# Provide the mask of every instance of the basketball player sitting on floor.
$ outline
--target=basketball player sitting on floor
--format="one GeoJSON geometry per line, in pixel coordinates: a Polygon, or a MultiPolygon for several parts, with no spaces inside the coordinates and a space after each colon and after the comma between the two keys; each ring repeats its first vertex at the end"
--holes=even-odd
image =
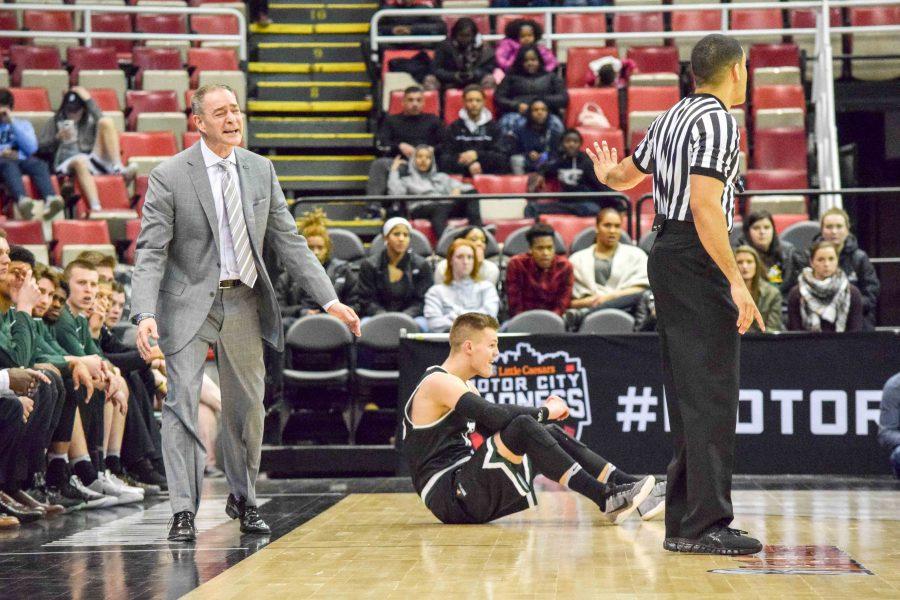
{"type": "Polygon", "coordinates": [[[476,313],[466,313],[456,318],[450,330],[451,353],[442,365],[429,367],[404,407],[403,448],[407,456],[414,487],[429,510],[443,523],[485,523],[536,505],[533,480],[537,474],[542,474],[593,501],[610,522],[619,524],[640,505],[643,519],[653,518],[664,510],[665,483],[655,486],[654,476],[637,478],[622,472],[551,422],[568,417],[568,406],[559,396],[550,396],[539,409],[487,402],[480,397],[470,379],[475,376],[490,377],[498,354],[498,323],[492,316],[476,313]],[[476,428],[485,435],[485,443],[475,452],[468,435],[476,428]]]}

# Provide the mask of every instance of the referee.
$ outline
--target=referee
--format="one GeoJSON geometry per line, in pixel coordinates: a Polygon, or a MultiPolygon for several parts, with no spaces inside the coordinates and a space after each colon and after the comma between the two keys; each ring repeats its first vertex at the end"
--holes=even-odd
{"type": "Polygon", "coordinates": [[[744,103],[747,77],[744,52],[737,40],[715,33],[698,41],[690,57],[697,90],[657,117],[632,155],[618,163],[616,149],[610,150],[605,141],[588,150],[599,180],[615,190],[630,189],[652,172],[656,215],[653,228],[658,233],[647,264],[650,282],[655,297],[668,412],[675,448],[667,479],[665,550],[711,554],[752,554],[761,550],[761,542],[727,526],[733,521],[731,489],[739,387],[739,335],[746,332],[754,318],[764,330],[762,318],[739,273],[728,240],[733,224],[735,182],[739,167],[739,128],[728,108],[744,103]]]}

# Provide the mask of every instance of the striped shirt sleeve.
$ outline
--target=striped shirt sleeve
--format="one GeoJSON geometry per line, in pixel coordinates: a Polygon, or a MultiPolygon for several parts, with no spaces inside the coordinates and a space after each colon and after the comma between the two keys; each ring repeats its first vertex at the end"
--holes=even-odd
{"type": "Polygon", "coordinates": [[[657,120],[654,120],[643,139],[635,149],[632,155],[632,159],[637,169],[646,174],[651,174],[654,166],[653,151],[653,133],[657,120]]]}
{"type": "Polygon", "coordinates": [[[735,148],[738,144],[738,138],[739,134],[734,117],[723,111],[714,111],[704,115],[697,120],[692,131],[690,146],[690,173],[712,177],[727,184],[729,162],[735,148]]]}

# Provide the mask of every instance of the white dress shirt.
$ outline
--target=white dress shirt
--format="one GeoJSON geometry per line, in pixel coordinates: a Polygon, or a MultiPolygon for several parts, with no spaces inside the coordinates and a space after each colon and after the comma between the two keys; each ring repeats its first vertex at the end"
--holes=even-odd
{"type": "Polygon", "coordinates": [[[240,279],[240,273],[235,256],[232,236],[226,210],[223,189],[223,171],[218,165],[223,160],[227,161],[229,171],[235,185],[236,192],[239,198],[241,194],[240,183],[236,166],[236,159],[234,150],[224,159],[219,156],[209,149],[204,140],[201,140],[200,146],[210,184],[213,197],[218,224],[220,245],[220,281],[227,280],[240,279]]]}

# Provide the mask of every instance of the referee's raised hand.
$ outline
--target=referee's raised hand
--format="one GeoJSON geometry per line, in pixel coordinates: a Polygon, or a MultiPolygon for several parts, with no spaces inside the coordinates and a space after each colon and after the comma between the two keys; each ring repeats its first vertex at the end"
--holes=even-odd
{"type": "Polygon", "coordinates": [[[606,185],[610,171],[618,165],[618,158],[616,148],[610,149],[606,141],[604,140],[599,143],[595,141],[593,145],[595,151],[592,151],[590,147],[586,147],[586,153],[593,163],[595,174],[600,182],[606,185]]]}
{"type": "Polygon", "coordinates": [[[732,298],[739,312],[737,322],[738,331],[742,335],[747,331],[754,320],[758,323],[761,331],[765,333],[765,324],[761,314],[752,296],[745,283],[742,280],[731,284],[731,292],[732,298]]]}

